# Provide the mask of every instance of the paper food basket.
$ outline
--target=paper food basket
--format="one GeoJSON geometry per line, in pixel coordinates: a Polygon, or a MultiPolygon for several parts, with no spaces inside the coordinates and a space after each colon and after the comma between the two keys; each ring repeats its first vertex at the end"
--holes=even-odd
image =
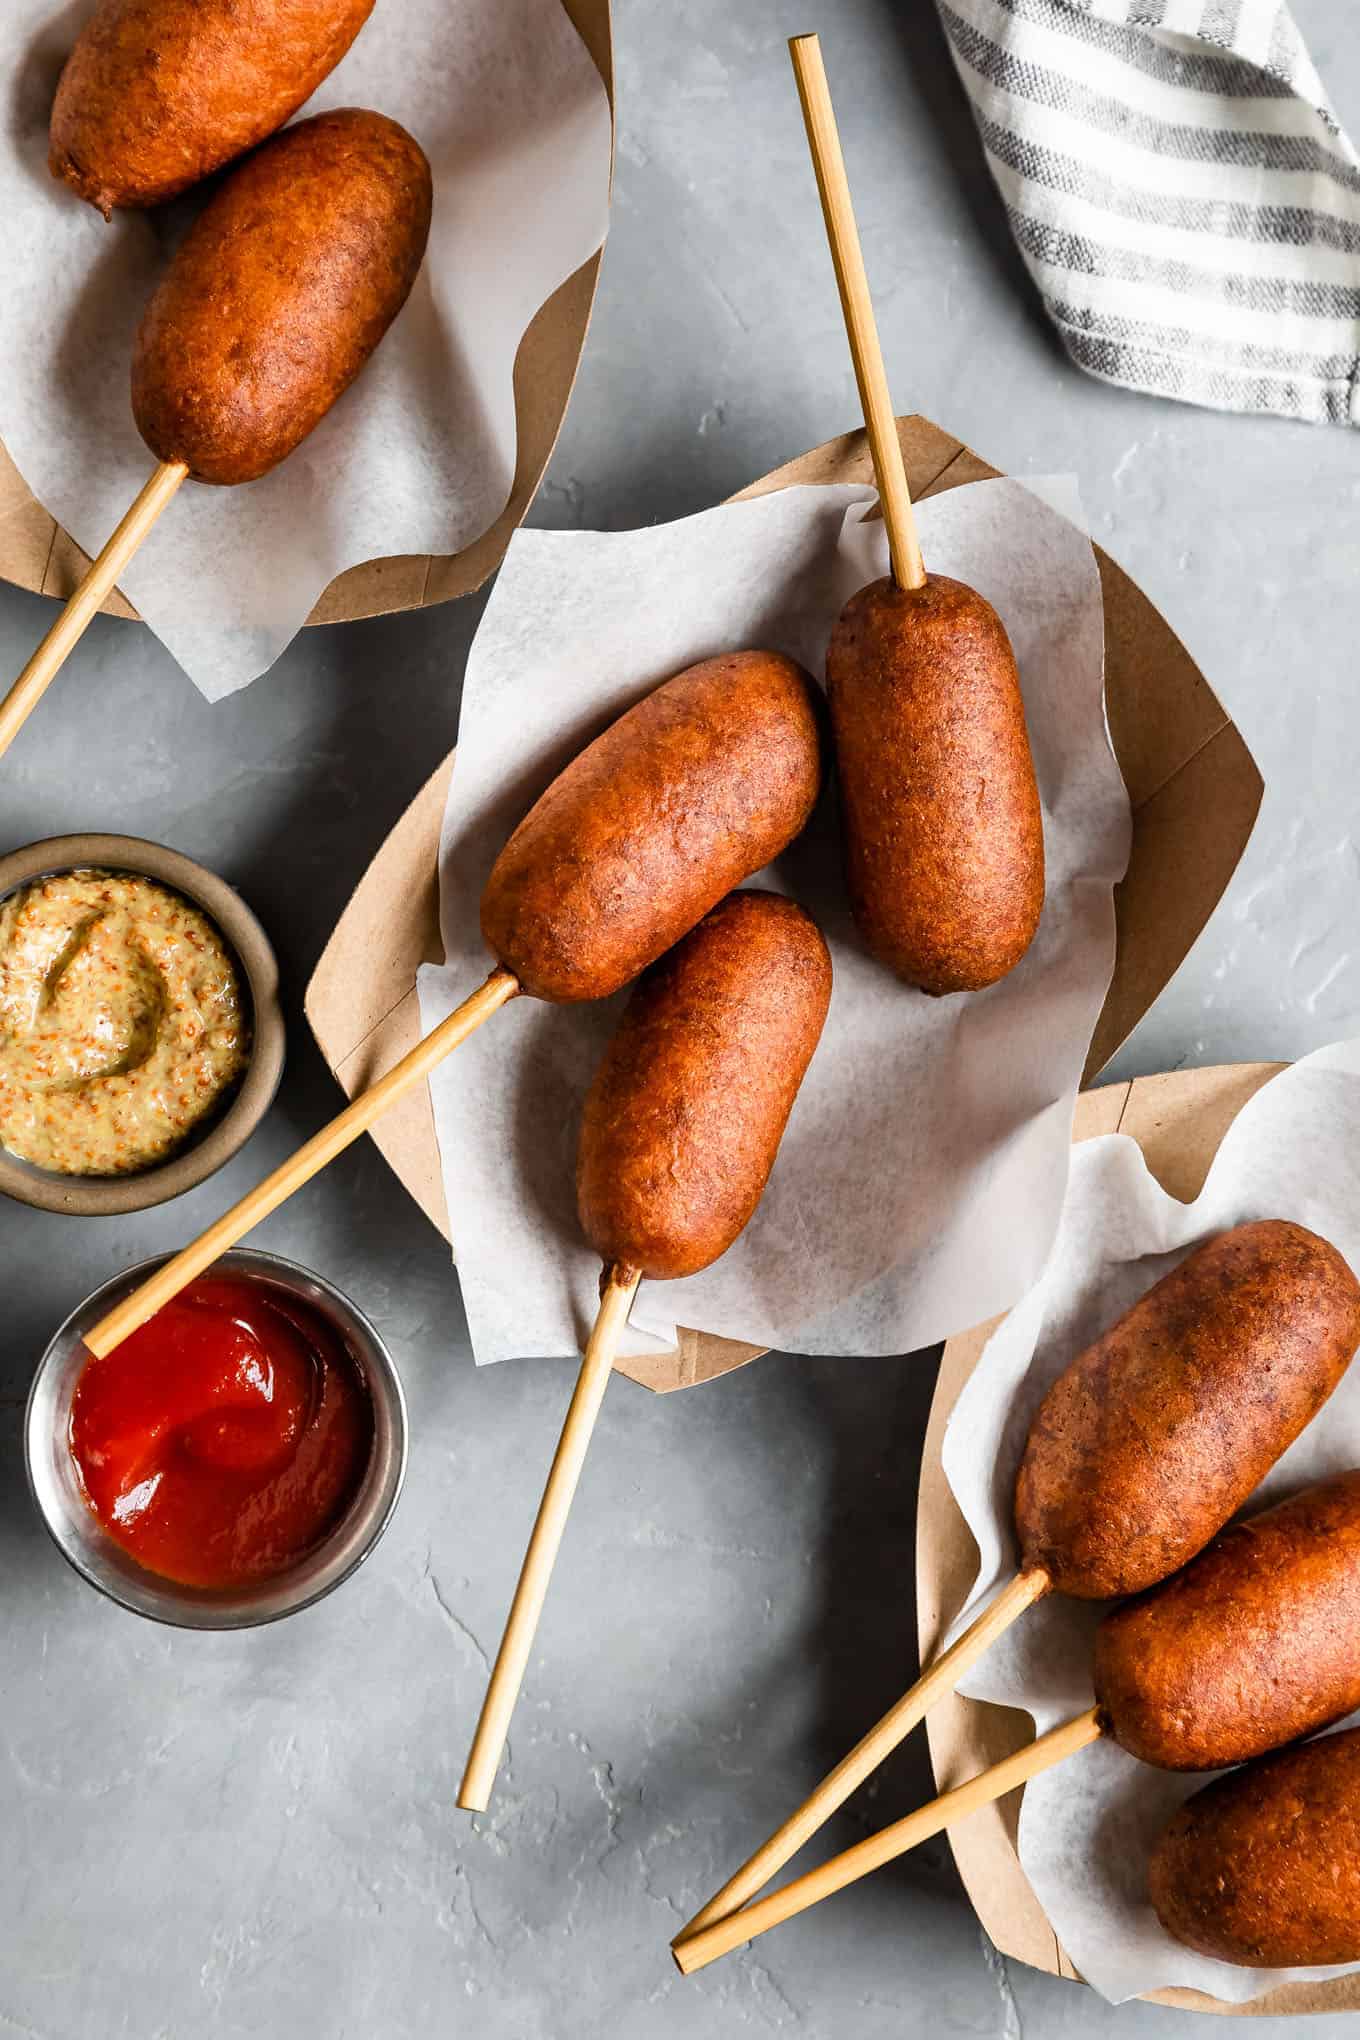
{"type": "MultiPolygon", "coordinates": [[[[1117,954],[1112,982],[1096,1027],[1087,1066],[1087,1080],[1107,1062],[1180,965],[1218,901],[1245,847],[1262,797],[1262,781],[1243,741],[1188,653],[1153,606],[1116,564],[1097,548],[1105,600],[1107,717],[1133,809],[1133,847],[1127,875],[1116,892],[1117,954]]],[[[307,990],[306,1012],[328,1064],[350,1096],[370,1084],[417,1042],[420,1029],[415,973],[423,961],[440,961],[437,853],[453,758],[442,762],[380,849],[338,924],[307,990]]],[[[450,1233],[428,1090],[422,1086],[386,1114],[373,1136],[401,1181],[447,1239],[450,1233]]],[[[912,494],[925,496],[997,473],[951,435],[919,416],[898,421],[912,494]]],[[[676,1353],[618,1363],[635,1380],[658,1392],[694,1385],[750,1360],[762,1349],[685,1330],[676,1353]]],[[[749,497],[797,484],[870,483],[873,471],[861,430],[827,443],[774,471],[741,493],[749,497]]]]}
{"type": "MultiPolygon", "coordinates": [[[[340,574],[322,594],[307,622],[312,626],[431,606],[474,591],[494,570],[535,495],[558,436],[585,343],[603,251],[599,250],[542,305],[521,339],[514,370],[517,441],[516,469],[509,499],[495,523],[462,553],[446,556],[408,555],[367,561],[340,574]]],[[[90,559],[35,498],[0,443],[0,578],[24,589],[64,600],[75,590],[90,559]]],[[[561,0],[600,73],[614,117],[610,0],[561,0]]],[[[138,613],[117,590],[104,606],[104,613],[135,620],[138,613]]]]}
{"type": "MultiPolygon", "coordinates": [[[[1187,1203],[1198,1195],[1220,1143],[1239,1111],[1282,1066],[1262,1062],[1180,1071],[1109,1086],[1081,1095],[1074,1121],[1074,1141],[1118,1131],[1137,1140],[1152,1173],[1168,1193],[1187,1203]]],[[[978,1553],[942,1471],[941,1451],[947,1420],[995,1325],[996,1320],[951,1339],[945,1348],[924,1448],[917,1528],[917,1600],[919,1641],[923,1663],[933,1652],[972,1588],[978,1553]]],[[[1016,1852],[1020,1791],[962,1821],[949,1837],[959,1870],[980,1921],[1000,1951],[1048,1973],[1079,1980],[1024,1874],[1016,1852]]],[[[1026,1713],[951,1696],[930,1712],[927,1725],[935,1778],[942,1791],[1030,1742],[1034,1728],[1026,1713]]],[[[1194,1990],[1175,1988],[1147,1994],[1153,2003],[1247,2018],[1360,2010],[1360,1972],[1323,1981],[1285,1985],[1246,2004],[1229,2004],[1194,1990]]]]}

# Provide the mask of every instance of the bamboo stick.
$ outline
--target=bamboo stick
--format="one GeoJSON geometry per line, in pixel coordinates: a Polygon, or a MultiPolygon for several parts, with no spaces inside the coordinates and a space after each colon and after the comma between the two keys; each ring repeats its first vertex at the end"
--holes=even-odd
{"type": "Polygon", "coordinates": [[[903,457],[837,128],[818,36],[805,35],[792,38],[789,45],[821,202],[888,537],[893,579],[903,589],[919,589],[926,579],[903,457]]]}
{"type": "Polygon", "coordinates": [[[1020,1751],[753,1904],[673,1943],[673,1956],[683,1975],[688,1975],[866,1875],[1098,1740],[1103,1731],[1099,1710],[1094,1707],[1044,1735],[1020,1751]]]}
{"type": "Polygon", "coordinates": [[[639,1270],[616,1264],[605,1272],[599,1312],[586,1351],[529,1543],[459,1791],[458,1806],[471,1811],[486,1811],[568,1516],[619,1343],[640,1278],[639,1270]]]}
{"type": "Polygon", "coordinates": [[[109,594],[162,513],[188,475],[188,467],[178,462],[161,462],[87,572],[0,706],[0,756],[4,755],[109,594]]]}
{"type": "Polygon", "coordinates": [[[519,981],[501,965],[495,968],[481,987],[373,1085],[197,1239],[159,1269],[110,1312],[86,1335],[85,1346],[97,1357],[105,1356],[362,1134],[400,1097],[428,1076],[438,1063],[520,991],[519,981]]]}
{"type": "Polygon", "coordinates": [[[1006,1629],[1050,1588],[1049,1576],[1039,1569],[1019,1573],[952,1646],[940,1656],[794,1812],[688,1923],[676,1940],[685,1939],[719,1919],[737,1911],[812,1837],[945,1693],[952,1692],[962,1675],[1006,1629]]]}

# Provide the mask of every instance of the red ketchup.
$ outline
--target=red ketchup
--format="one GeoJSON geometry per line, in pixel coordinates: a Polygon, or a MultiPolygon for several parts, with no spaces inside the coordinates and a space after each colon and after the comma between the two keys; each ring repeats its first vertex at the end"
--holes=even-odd
{"type": "Polygon", "coordinates": [[[371,1403],[351,1357],[331,1327],[301,1301],[248,1277],[208,1278],[192,1284],[105,1358],[88,1360],[74,1394],[69,1442],[89,1505],[107,1532],[146,1568],[184,1585],[229,1588],[278,1574],[317,1544],[344,1514],[362,1482],[375,1433],[371,1403]]]}

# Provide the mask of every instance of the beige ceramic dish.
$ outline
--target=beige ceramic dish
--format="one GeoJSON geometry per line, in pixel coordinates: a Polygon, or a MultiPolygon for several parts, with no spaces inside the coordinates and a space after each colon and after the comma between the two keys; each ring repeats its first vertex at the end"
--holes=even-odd
{"type": "Polygon", "coordinates": [[[181,853],[140,839],[120,835],[76,834],[39,841],[0,859],[0,899],[32,880],[75,869],[96,869],[130,873],[157,881],[184,896],[207,914],[225,940],[236,961],[251,1004],[251,1056],[242,1081],[221,1113],[169,1160],[133,1175],[113,1178],[71,1177],[41,1169],[0,1150],[0,1192],[36,1208],[81,1216],[115,1215],[146,1209],[172,1199],[205,1180],[240,1150],[270,1107],[282,1075],[286,1034],[278,997],[278,967],[271,944],[251,910],[227,883],[181,853]]]}

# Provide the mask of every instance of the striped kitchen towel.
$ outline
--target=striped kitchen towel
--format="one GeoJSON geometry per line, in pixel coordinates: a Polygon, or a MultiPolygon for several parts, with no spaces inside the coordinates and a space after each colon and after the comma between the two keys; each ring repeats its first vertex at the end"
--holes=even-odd
{"type": "Polygon", "coordinates": [[[1360,425],[1360,160],[1334,114],[1287,6],[1280,0],[938,0],[944,26],[1019,246],[1072,359],[1097,377],[1143,391],[1225,409],[1360,425]]]}

